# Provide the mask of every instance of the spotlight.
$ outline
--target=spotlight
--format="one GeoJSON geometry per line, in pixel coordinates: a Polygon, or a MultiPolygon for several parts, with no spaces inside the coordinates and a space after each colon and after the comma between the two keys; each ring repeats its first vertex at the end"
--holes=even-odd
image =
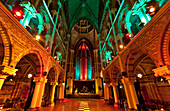
{"type": "Polygon", "coordinates": [[[49,51],[50,49],[49,45],[48,47],[47,45],[46,50],[49,51]]]}
{"type": "Polygon", "coordinates": [[[31,78],[32,76],[32,74],[28,74],[28,78],[31,78]]]}
{"type": "Polygon", "coordinates": [[[150,15],[154,15],[156,10],[154,6],[152,5],[148,6],[147,5],[147,9],[146,13],[148,13],[150,15]]]}
{"type": "Polygon", "coordinates": [[[118,46],[121,48],[119,49],[123,49],[124,46],[122,45],[118,46]]]}
{"type": "Polygon", "coordinates": [[[164,111],[164,108],[161,108],[161,111],[164,111]]]}
{"type": "Polygon", "coordinates": [[[56,57],[58,56],[54,56],[54,59],[58,58],[56,57]]]}
{"type": "Polygon", "coordinates": [[[127,32],[126,37],[130,38],[134,36],[130,33],[128,33],[127,32]]]}
{"type": "Polygon", "coordinates": [[[65,82],[63,81],[62,85],[65,86],[65,82]]]}
{"type": "Polygon", "coordinates": [[[41,38],[40,35],[36,35],[36,40],[39,40],[41,38]]]}
{"type": "Polygon", "coordinates": [[[123,88],[122,84],[121,86],[120,84],[119,88],[123,88]]]}
{"type": "Polygon", "coordinates": [[[143,75],[142,74],[138,74],[137,76],[138,78],[142,78],[143,75]]]}
{"type": "Polygon", "coordinates": [[[155,11],[155,9],[156,8],[152,7],[149,9],[149,13],[150,11],[151,13],[155,11]]]}

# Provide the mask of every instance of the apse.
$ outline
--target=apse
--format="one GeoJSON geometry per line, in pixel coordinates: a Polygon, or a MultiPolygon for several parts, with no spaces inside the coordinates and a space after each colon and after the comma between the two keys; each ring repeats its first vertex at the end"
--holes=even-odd
{"type": "Polygon", "coordinates": [[[80,80],[84,81],[87,80],[91,80],[92,78],[92,64],[91,66],[92,59],[90,51],[87,45],[83,42],[79,47],[77,51],[76,58],[76,72],[75,76],[76,80],[80,80]]]}

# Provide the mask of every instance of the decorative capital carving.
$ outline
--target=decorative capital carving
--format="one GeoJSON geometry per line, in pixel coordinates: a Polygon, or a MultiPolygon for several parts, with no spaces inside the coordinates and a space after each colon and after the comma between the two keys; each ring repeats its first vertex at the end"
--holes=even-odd
{"type": "Polygon", "coordinates": [[[55,86],[58,85],[58,82],[53,82],[49,85],[55,86]]]}
{"type": "Polygon", "coordinates": [[[130,79],[128,78],[123,76],[121,80],[123,84],[127,84],[131,85],[134,84],[135,81],[128,80],[130,79]]]}
{"type": "Polygon", "coordinates": [[[42,77],[34,77],[33,83],[34,82],[39,83],[46,83],[47,81],[46,76],[42,77]]]}
{"type": "Polygon", "coordinates": [[[9,66],[2,66],[1,64],[0,69],[0,73],[4,75],[14,75],[15,76],[16,75],[16,71],[17,71],[19,70],[9,66]]]}
{"type": "Polygon", "coordinates": [[[166,81],[167,79],[170,85],[170,65],[166,65],[168,66],[159,67],[155,69],[152,70],[155,72],[155,76],[162,76],[166,78],[166,81]]]}
{"type": "Polygon", "coordinates": [[[155,69],[152,70],[155,72],[155,76],[170,76],[170,65],[167,66],[159,67],[155,69]]]}

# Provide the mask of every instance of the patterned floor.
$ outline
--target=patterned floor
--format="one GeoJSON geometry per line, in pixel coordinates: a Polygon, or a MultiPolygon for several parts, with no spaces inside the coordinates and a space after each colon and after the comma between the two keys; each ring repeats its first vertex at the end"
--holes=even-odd
{"type": "Polygon", "coordinates": [[[106,104],[104,100],[96,99],[65,99],[64,101],[59,103],[59,102],[54,105],[56,106],[52,107],[43,107],[41,111],[124,111],[124,109],[120,108],[116,108],[112,105],[110,105],[106,104]]]}
{"type": "Polygon", "coordinates": [[[90,111],[90,109],[88,105],[88,102],[80,102],[79,111],[90,111]]]}

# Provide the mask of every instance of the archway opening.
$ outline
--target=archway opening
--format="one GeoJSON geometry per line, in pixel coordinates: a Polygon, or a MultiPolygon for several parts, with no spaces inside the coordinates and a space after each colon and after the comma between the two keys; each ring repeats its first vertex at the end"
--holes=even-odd
{"type": "Polygon", "coordinates": [[[161,85],[166,84],[168,85],[168,81],[166,81],[164,77],[155,77],[153,70],[154,68],[155,70],[156,66],[154,62],[150,57],[146,56],[140,56],[136,61],[135,65],[134,63],[135,68],[134,69],[134,73],[136,78],[136,82],[134,84],[134,88],[135,86],[137,96],[139,101],[140,106],[138,106],[144,110],[148,109],[159,109],[165,105],[167,105],[163,103],[165,103],[169,100],[165,99],[168,98],[164,96],[167,89],[168,91],[169,87],[170,86],[163,86],[161,85]]]}
{"type": "Polygon", "coordinates": [[[43,95],[42,102],[41,106],[46,107],[52,104],[53,101],[54,103],[54,100],[51,100],[53,87],[54,84],[52,83],[55,83],[55,72],[54,68],[51,68],[48,73],[47,79],[47,83],[45,85],[44,94],[43,95]]]}
{"type": "Polygon", "coordinates": [[[5,101],[4,108],[10,108],[12,107],[16,109],[17,110],[21,109],[25,109],[25,110],[29,108],[30,107],[34,91],[35,83],[34,81],[33,83],[33,78],[36,77],[36,74],[40,73],[39,66],[40,68],[40,63],[38,58],[36,54],[30,53],[32,54],[28,54],[21,58],[19,62],[17,64],[15,68],[19,70],[16,72],[16,76],[8,76],[3,85],[1,90],[1,94],[0,95],[5,95],[2,97],[5,101]]]}

